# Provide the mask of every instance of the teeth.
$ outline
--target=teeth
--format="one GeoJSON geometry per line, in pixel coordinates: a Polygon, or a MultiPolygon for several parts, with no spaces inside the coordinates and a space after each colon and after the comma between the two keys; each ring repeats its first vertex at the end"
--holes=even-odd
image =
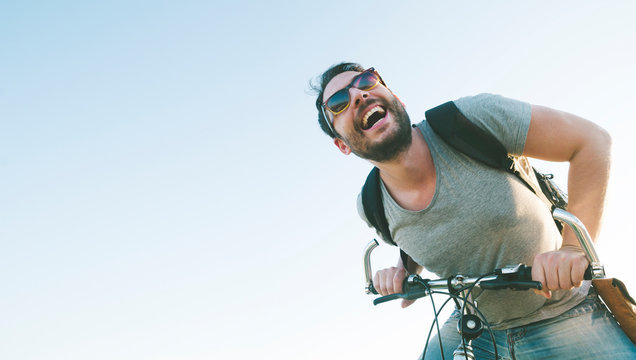
{"type": "Polygon", "coordinates": [[[362,123],[363,128],[368,128],[368,120],[370,116],[376,112],[381,111],[383,111],[383,109],[378,105],[371,109],[363,116],[362,123]]]}

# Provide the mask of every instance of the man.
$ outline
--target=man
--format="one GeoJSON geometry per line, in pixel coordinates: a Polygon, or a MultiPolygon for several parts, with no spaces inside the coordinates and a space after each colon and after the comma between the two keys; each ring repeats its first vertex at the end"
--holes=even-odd
{"type": "MultiPolygon", "coordinates": [[[[408,274],[420,271],[422,266],[442,277],[457,273],[473,276],[510,264],[525,263],[532,266],[533,279],[542,283],[544,291],[539,293],[506,291],[478,291],[474,294],[481,311],[503,341],[498,347],[499,352],[518,359],[547,358],[635,358],[636,350],[605,309],[583,275],[588,263],[572,231],[567,228],[561,237],[546,206],[514,176],[504,171],[488,167],[455,150],[439,138],[425,121],[413,126],[402,104],[373,68],[367,70],[355,63],[341,63],[330,68],[321,76],[316,104],[320,126],[344,155],[354,154],[369,161],[380,170],[384,207],[393,239],[408,256],[407,270],[400,259],[397,266],[379,271],[374,276],[374,286],[383,295],[401,292],[402,281],[408,274]],[[603,314],[604,322],[592,322],[599,314],[603,314]]],[[[594,239],[598,236],[608,180],[610,161],[610,138],[607,132],[591,122],[571,114],[494,95],[483,94],[456,100],[455,105],[465,117],[499,139],[509,153],[553,161],[568,161],[570,165],[568,182],[569,202],[568,210],[581,219],[594,239]]],[[[446,358],[450,358],[459,338],[456,329],[456,318],[452,317],[441,330],[446,358]]],[[[479,339],[473,344],[477,358],[484,358],[492,351],[489,339],[479,339]]],[[[440,350],[431,347],[426,358],[438,358],[440,350]]],[[[366,221],[359,196],[358,205],[360,216],[366,221]]],[[[407,307],[411,302],[403,301],[402,306],[407,307]]]]}

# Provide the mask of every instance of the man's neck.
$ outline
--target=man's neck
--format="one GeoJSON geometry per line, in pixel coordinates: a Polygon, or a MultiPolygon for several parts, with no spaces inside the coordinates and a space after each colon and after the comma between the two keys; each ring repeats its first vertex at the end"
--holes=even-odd
{"type": "Polygon", "coordinates": [[[412,142],[410,146],[395,159],[387,162],[374,162],[372,163],[380,169],[380,175],[386,186],[391,190],[403,190],[410,191],[435,184],[435,171],[434,166],[428,145],[420,131],[416,126],[412,130],[412,142]]]}

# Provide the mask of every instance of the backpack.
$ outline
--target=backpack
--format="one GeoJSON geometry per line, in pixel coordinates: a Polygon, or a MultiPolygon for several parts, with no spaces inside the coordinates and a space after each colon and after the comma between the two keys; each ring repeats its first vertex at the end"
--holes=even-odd
{"type": "MultiPolygon", "coordinates": [[[[503,170],[515,175],[553,211],[556,208],[567,209],[567,194],[560,189],[552,180],[552,174],[542,174],[532,167],[525,156],[514,157],[510,155],[498,139],[486,131],[478,127],[464,116],[451,100],[425,112],[426,120],[435,132],[439,136],[448,144],[468,156],[489,166],[503,170]]],[[[370,172],[366,180],[361,193],[363,207],[366,218],[387,243],[397,246],[392,238],[384,211],[380,179],[378,167],[374,167],[370,172]]],[[[406,254],[401,250],[401,257],[406,267],[406,254]]],[[[562,233],[562,224],[555,220],[556,225],[562,233]]]]}

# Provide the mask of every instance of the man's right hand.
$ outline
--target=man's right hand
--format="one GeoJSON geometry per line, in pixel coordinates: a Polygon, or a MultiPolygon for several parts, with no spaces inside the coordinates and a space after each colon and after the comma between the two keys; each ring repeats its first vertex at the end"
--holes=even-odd
{"type": "MultiPolygon", "coordinates": [[[[393,267],[387,268],[377,271],[374,277],[373,282],[375,288],[380,294],[384,296],[396,293],[401,293],[404,279],[408,276],[407,271],[401,266],[399,267],[393,267]]],[[[401,305],[404,308],[412,304],[416,300],[407,300],[403,299],[401,305]]]]}

